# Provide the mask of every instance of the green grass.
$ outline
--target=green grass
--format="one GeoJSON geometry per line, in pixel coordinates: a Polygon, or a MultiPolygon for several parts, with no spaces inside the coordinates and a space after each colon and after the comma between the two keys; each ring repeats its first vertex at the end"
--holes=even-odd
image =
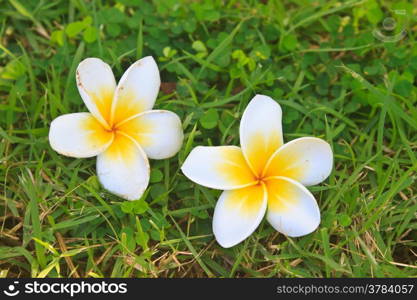
{"type": "Polygon", "coordinates": [[[417,277],[417,86],[416,6],[406,1],[195,1],[81,1],[0,0],[0,277],[7,277],[292,277],[417,277]],[[241,115],[248,102],[257,93],[266,94],[277,100],[283,108],[284,135],[286,141],[303,136],[315,136],[328,140],[335,153],[334,171],[326,182],[311,188],[319,204],[322,216],[321,224],[315,232],[302,238],[289,238],[278,233],[265,221],[247,241],[229,249],[223,249],[214,240],[211,229],[211,215],[220,192],[196,185],[184,177],[179,169],[189,151],[197,145],[239,145],[238,127],[241,115]],[[185,140],[180,154],[168,160],[151,161],[152,179],[143,201],[127,202],[108,193],[99,185],[95,172],[95,159],[73,159],[59,155],[50,148],[47,136],[51,121],[61,114],[86,110],[76,89],[74,70],[82,59],[95,55],[110,63],[118,79],[131,63],[145,55],[154,55],[160,68],[163,84],[155,107],[175,111],[183,121],[185,140]],[[407,17],[394,15],[409,35],[394,43],[385,43],[373,37],[372,30],[381,29],[384,18],[392,16],[392,9],[405,9],[407,17]]]}

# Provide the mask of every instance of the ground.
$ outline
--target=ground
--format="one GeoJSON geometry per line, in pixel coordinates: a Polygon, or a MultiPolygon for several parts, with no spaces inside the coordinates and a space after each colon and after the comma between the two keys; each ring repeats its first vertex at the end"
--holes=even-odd
{"type": "Polygon", "coordinates": [[[415,75],[417,70],[416,21],[417,6],[410,1],[327,1],[323,0],[261,1],[147,1],[139,0],[95,1],[72,1],[0,0],[0,277],[366,277],[417,277],[417,92],[415,75]],[[286,141],[305,136],[321,137],[331,144],[335,157],[334,171],[325,182],[310,189],[318,201],[322,218],[319,228],[313,233],[300,238],[290,238],[278,233],[264,220],[254,234],[237,246],[227,249],[220,247],[213,238],[211,227],[213,208],[221,191],[204,188],[188,180],[179,169],[190,150],[197,145],[239,145],[239,121],[246,105],[255,94],[269,94],[283,109],[284,137],[286,141]],[[110,64],[118,79],[131,63],[148,54],[154,57],[161,71],[162,84],[156,107],[176,112],[183,122],[185,140],[180,154],[170,159],[151,162],[152,174],[150,188],[141,200],[129,202],[108,193],[98,184],[94,159],[75,159],[62,156],[52,150],[48,141],[49,124],[58,115],[86,110],[76,87],[75,70],[79,62],[86,57],[98,57],[110,64]]]}

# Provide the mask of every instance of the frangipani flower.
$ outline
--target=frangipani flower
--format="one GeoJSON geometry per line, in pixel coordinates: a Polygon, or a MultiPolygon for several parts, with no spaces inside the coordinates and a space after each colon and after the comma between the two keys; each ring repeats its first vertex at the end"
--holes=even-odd
{"type": "Polygon", "coordinates": [[[119,196],[129,200],[139,199],[148,185],[150,174],[148,158],[155,159],[162,159],[171,157],[177,153],[182,145],[183,137],[181,122],[175,113],[164,110],[151,110],[157,97],[160,85],[160,79],[158,67],[152,57],[145,57],[132,64],[124,74],[117,85],[110,66],[97,58],[87,58],[80,63],[76,73],[77,85],[81,96],[89,111],[63,115],[56,118],[51,124],[49,139],[52,148],[59,153],[71,157],[84,158],[97,156],[97,173],[100,182],[107,190],[119,196]]]}
{"type": "Polygon", "coordinates": [[[305,186],[315,185],[326,179],[332,170],[333,156],[330,144],[320,139],[311,137],[299,138],[283,144],[283,138],[281,121],[282,113],[280,106],[272,98],[258,94],[251,100],[243,114],[240,125],[240,138],[241,148],[236,146],[197,147],[193,149],[182,166],[183,173],[191,180],[201,185],[211,188],[224,190],[215,207],[213,219],[213,231],[216,239],[224,248],[231,247],[241,242],[254,232],[266,214],[269,222],[276,230],[286,235],[293,237],[303,236],[315,230],[320,222],[320,212],[315,198],[305,186]]]}

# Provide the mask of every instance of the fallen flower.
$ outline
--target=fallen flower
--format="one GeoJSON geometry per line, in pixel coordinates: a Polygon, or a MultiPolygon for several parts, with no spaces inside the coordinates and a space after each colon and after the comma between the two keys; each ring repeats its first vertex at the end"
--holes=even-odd
{"type": "Polygon", "coordinates": [[[315,198],[305,186],[315,185],[326,179],[332,170],[333,156],[330,145],[323,140],[311,137],[298,138],[283,145],[283,140],[281,120],[282,114],[280,105],[269,97],[262,95],[256,95],[248,105],[243,114],[240,125],[240,138],[241,148],[234,146],[227,146],[207,147],[199,146],[193,149],[182,166],[183,173],[191,180],[201,185],[211,188],[224,190],[216,205],[213,218],[213,231],[216,239],[222,247],[231,247],[241,242],[254,232],[266,214],[269,222],[276,230],[286,235],[293,237],[303,236],[315,230],[320,222],[320,212],[315,198]]]}
{"type": "Polygon", "coordinates": [[[110,66],[97,58],[87,58],[80,63],[76,73],[77,85],[81,96],[89,111],[62,115],[52,121],[49,136],[49,140],[52,148],[59,153],[69,157],[83,158],[97,156],[97,172],[100,183],[109,191],[128,200],[139,199],[148,185],[150,174],[148,158],[155,159],[162,159],[174,156],[179,150],[182,144],[183,136],[181,121],[175,113],[164,110],[151,110],[156,100],[160,85],[160,79],[158,67],[152,57],[145,57],[132,64],[124,74],[117,85],[110,66]]]}

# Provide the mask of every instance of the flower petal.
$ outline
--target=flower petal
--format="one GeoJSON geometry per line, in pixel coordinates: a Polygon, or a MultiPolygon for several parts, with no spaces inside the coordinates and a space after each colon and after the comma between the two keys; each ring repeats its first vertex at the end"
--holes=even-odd
{"type": "Polygon", "coordinates": [[[235,146],[224,146],[208,147],[198,146],[192,150],[181,168],[184,174],[191,180],[201,185],[212,188],[225,190],[241,188],[254,184],[255,179],[247,164],[239,147],[235,146]]]}
{"type": "Polygon", "coordinates": [[[146,155],[137,143],[131,138],[123,134],[117,133],[111,146],[103,153],[97,156],[97,172],[99,180],[104,187],[109,191],[119,196],[128,200],[135,200],[140,198],[148,185],[150,175],[149,164],[146,155]]]}
{"type": "Polygon", "coordinates": [[[140,59],[129,67],[120,80],[116,89],[115,96],[112,108],[112,123],[116,124],[132,116],[152,108],[157,97],[160,85],[160,77],[158,67],[154,59],[150,56],[140,59]]]}
{"type": "Polygon", "coordinates": [[[266,168],[265,177],[272,176],[282,176],[294,179],[306,186],[318,184],[327,178],[331,172],[333,163],[333,154],[330,145],[322,139],[310,137],[306,137],[304,138],[299,138],[287,143],[277,150],[271,158],[266,168]]]}
{"type": "Polygon", "coordinates": [[[76,76],[78,89],[81,96],[88,109],[97,119],[105,127],[109,128],[110,111],[112,104],[113,96],[116,86],[115,78],[109,65],[97,58],[87,58],[79,64],[76,72],[76,76]]]}
{"type": "Polygon", "coordinates": [[[213,232],[218,243],[225,248],[231,247],[241,242],[254,232],[264,217],[267,205],[267,196],[266,189],[264,184],[258,184],[252,186],[236,190],[224,191],[221,195],[216,205],[213,218],[213,232]]]}
{"type": "Polygon", "coordinates": [[[173,112],[162,110],[153,110],[142,113],[128,121],[120,124],[117,128],[135,139],[146,153],[149,158],[154,159],[164,159],[174,156],[179,150],[182,144],[183,138],[183,132],[181,122],[178,116],[173,112]]]}
{"type": "Polygon", "coordinates": [[[283,143],[281,119],[282,117],[282,112],[278,103],[268,96],[260,95],[256,95],[250,102],[244,112],[240,124],[240,142],[246,159],[255,173],[260,175],[265,165],[269,158],[283,143]]]}
{"type": "Polygon", "coordinates": [[[62,115],[53,120],[50,126],[49,139],[51,146],[57,152],[66,156],[81,158],[96,156],[102,152],[112,143],[113,137],[113,133],[106,131],[100,123],[96,120],[92,114],[85,112],[81,113],[77,113],[62,115]]]}
{"type": "Polygon", "coordinates": [[[268,193],[268,204],[267,219],[272,226],[278,231],[286,235],[293,237],[303,236],[310,233],[316,229],[320,222],[320,212],[316,201],[313,195],[301,184],[289,178],[283,177],[275,177],[265,181],[268,193]]]}

